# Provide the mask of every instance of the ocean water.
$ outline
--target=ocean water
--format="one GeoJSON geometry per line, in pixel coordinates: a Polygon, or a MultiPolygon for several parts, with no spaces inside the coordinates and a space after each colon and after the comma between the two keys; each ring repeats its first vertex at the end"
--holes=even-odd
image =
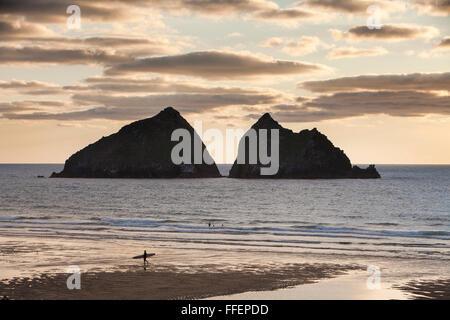
{"type": "MultiPolygon", "coordinates": [[[[47,177],[54,171],[60,171],[63,165],[13,165],[1,164],[0,169],[0,235],[32,236],[62,238],[111,239],[118,242],[122,239],[160,243],[166,246],[182,247],[186,245],[209,249],[290,252],[304,252],[382,257],[399,257],[407,259],[430,259],[448,264],[450,257],[450,166],[377,166],[383,179],[375,180],[240,180],[224,178],[220,179],[133,180],[85,179],[39,179],[39,174],[47,177]]],[[[223,165],[219,168],[225,174],[230,166],[223,165]]]]}

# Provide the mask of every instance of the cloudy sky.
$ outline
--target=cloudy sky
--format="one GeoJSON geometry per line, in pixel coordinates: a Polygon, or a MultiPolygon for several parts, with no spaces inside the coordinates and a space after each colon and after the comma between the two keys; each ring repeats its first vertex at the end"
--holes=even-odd
{"type": "Polygon", "coordinates": [[[316,127],[346,152],[354,163],[419,163],[450,164],[450,0],[278,0],[81,0],[67,2],[63,0],[1,0],[0,5],[0,163],[62,163],[73,153],[104,136],[111,134],[127,123],[154,115],[166,106],[174,106],[191,122],[203,119],[205,128],[247,128],[267,111],[284,126],[296,131],[316,127]],[[80,7],[79,29],[76,12],[68,9],[71,4],[80,7]],[[377,9],[381,28],[373,28],[377,9]]]}

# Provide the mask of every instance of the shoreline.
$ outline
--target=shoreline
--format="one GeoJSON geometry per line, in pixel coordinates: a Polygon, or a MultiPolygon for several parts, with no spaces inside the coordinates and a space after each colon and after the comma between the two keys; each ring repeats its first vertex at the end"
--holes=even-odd
{"type": "Polygon", "coordinates": [[[145,270],[132,266],[129,271],[99,272],[81,273],[81,288],[72,290],[67,289],[67,280],[70,274],[41,275],[33,278],[15,278],[8,281],[0,282],[0,297],[5,297],[9,300],[198,300],[242,300],[247,301],[256,300],[260,301],[269,300],[432,300],[450,300],[450,279],[426,279],[408,282],[402,285],[383,284],[379,289],[370,289],[366,287],[365,274],[359,265],[316,264],[293,264],[270,268],[265,268],[258,265],[248,266],[240,270],[223,271],[206,266],[200,266],[189,272],[170,266],[160,266],[153,271],[151,265],[145,270]]]}
{"type": "Polygon", "coordinates": [[[248,266],[239,270],[222,271],[206,266],[193,268],[188,272],[169,266],[160,266],[153,271],[151,266],[145,271],[132,268],[128,271],[102,272],[90,272],[81,274],[81,290],[69,290],[66,284],[69,274],[42,275],[34,278],[16,278],[0,284],[0,296],[6,296],[10,299],[25,300],[118,300],[163,300],[186,299],[201,299],[253,291],[268,291],[314,283],[321,280],[336,277],[362,268],[354,265],[320,264],[292,264],[269,268],[262,267],[258,265],[248,266]]]}
{"type": "Polygon", "coordinates": [[[443,278],[431,280],[427,279],[421,279],[414,281],[410,281],[403,285],[396,287],[399,289],[408,292],[413,295],[415,299],[422,300],[450,300],[450,279],[441,279],[443,278]]]}
{"type": "Polygon", "coordinates": [[[261,251],[206,250],[189,246],[172,246],[166,242],[153,242],[151,246],[144,241],[113,240],[54,238],[0,235],[0,298],[5,295],[12,299],[31,299],[35,300],[72,299],[90,300],[117,299],[133,300],[148,299],[240,299],[244,300],[309,299],[410,299],[426,298],[437,299],[449,297],[450,281],[437,277],[446,273],[447,267],[441,263],[411,259],[395,259],[338,255],[318,255],[311,253],[297,253],[261,251]],[[382,291],[367,291],[366,286],[369,265],[380,266],[382,291]],[[79,266],[81,273],[81,290],[68,290],[66,282],[69,275],[67,268],[74,265],[79,266]],[[149,252],[155,252],[157,256],[150,258],[150,264],[145,271],[141,261],[131,260],[132,256],[139,254],[145,248],[149,252]]]}
{"type": "Polygon", "coordinates": [[[273,300],[367,300],[410,300],[414,297],[407,292],[390,284],[385,283],[381,283],[380,287],[371,289],[367,287],[367,274],[365,271],[353,270],[345,274],[331,278],[325,279],[309,284],[304,284],[292,287],[278,289],[270,291],[253,291],[229,295],[213,297],[212,300],[252,300],[256,301],[273,300]]]}

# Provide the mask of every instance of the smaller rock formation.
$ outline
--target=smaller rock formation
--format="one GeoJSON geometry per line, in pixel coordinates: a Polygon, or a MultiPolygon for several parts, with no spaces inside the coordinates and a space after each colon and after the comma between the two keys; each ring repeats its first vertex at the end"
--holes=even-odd
{"type": "MultiPolygon", "coordinates": [[[[256,164],[238,164],[236,160],[229,174],[229,178],[300,179],[338,179],[342,178],[355,179],[368,179],[381,178],[374,165],[369,166],[367,169],[362,169],[356,166],[352,167],[350,160],[341,149],[337,148],[330,142],[326,136],[320,133],[317,129],[305,130],[295,134],[292,130],[284,128],[267,113],[260,118],[252,127],[257,133],[262,129],[270,130],[275,129],[279,129],[279,169],[277,174],[273,175],[260,175],[261,167],[268,167],[261,165],[259,158],[256,164]]],[[[248,142],[244,149],[248,158],[249,151],[248,142]]],[[[267,149],[270,150],[269,144],[267,149]]]]}

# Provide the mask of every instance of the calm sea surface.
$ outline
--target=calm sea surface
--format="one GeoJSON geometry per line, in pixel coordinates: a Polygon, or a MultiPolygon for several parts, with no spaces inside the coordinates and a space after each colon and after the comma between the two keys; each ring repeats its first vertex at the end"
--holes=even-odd
{"type": "MultiPolygon", "coordinates": [[[[253,180],[219,179],[135,180],[67,179],[38,179],[38,175],[48,176],[54,171],[61,171],[62,165],[6,165],[0,165],[0,235],[43,236],[74,238],[157,241],[176,246],[188,243],[199,248],[210,248],[291,252],[307,252],[411,258],[424,258],[448,262],[450,258],[450,166],[377,166],[383,179],[377,180],[253,180]]],[[[220,166],[224,174],[230,166],[220,166]]]]}

